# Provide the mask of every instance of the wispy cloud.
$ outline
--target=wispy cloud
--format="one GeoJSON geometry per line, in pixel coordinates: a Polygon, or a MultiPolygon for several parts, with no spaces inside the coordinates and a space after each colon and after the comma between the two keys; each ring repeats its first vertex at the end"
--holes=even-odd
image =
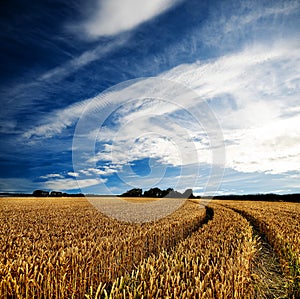
{"type": "Polygon", "coordinates": [[[246,37],[247,33],[251,32],[250,36],[254,39],[257,38],[270,39],[282,37],[282,24],[278,24],[278,19],[281,17],[285,18],[299,12],[300,7],[298,1],[279,1],[276,3],[267,3],[263,5],[261,1],[236,1],[236,5],[234,8],[230,2],[223,2],[219,8],[214,10],[212,16],[206,20],[205,25],[200,29],[202,40],[206,45],[224,49],[236,46],[238,41],[246,37]]]}
{"type": "Polygon", "coordinates": [[[75,178],[79,176],[79,173],[75,172],[68,172],[67,174],[70,176],[75,177],[75,178]]]}
{"type": "MultiPolygon", "coordinates": [[[[300,118],[298,109],[299,75],[297,71],[300,67],[297,42],[293,41],[279,42],[272,50],[265,45],[256,45],[234,54],[228,55],[212,61],[179,66],[161,75],[161,77],[182,83],[196,91],[199,96],[198,99],[179,94],[184,100],[184,104],[192,111],[201,105],[204,100],[213,108],[223,129],[227,153],[227,166],[242,172],[258,172],[281,173],[299,169],[300,154],[299,141],[300,132],[297,128],[300,118]]],[[[194,121],[187,118],[180,119],[182,113],[177,115],[176,122],[170,116],[181,108],[168,102],[148,99],[141,101],[129,102],[117,111],[118,127],[105,127],[98,140],[107,145],[95,156],[95,160],[108,160],[117,165],[148,157],[158,159],[161,163],[179,166],[186,160],[190,163],[210,161],[209,146],[204,133],[199,128],[195,128],[194,121]],[[192,148],[196,148],[200,154],[193,160],[191,154],[192,148]],[[168,135],[176,140],[175,147],[168,140],[162,137],[168,135]],[[184,149],[179,157],[176,148],[179,144],[183,144],[184,149]],[[158,136],[145,135],[145,132],[151,132],[158,136]],[[180,129],[184,125],[185,131],[180,129]],[[172,129],[174,133],[170,135],[172,129]]],[[[24,136],[28,138],[35,136],[50,137],[60,133],[65,128],[74,124],[81,114],[83,108],[92,112],[103,101],[118,99],[121,105],[123,97],[129,99],[134,94],[126,92],[135,88],[131,85],[126,87],[112,91],[107,99],[103,96],[85,101],[56,112],[47,118],[44,125],[27,132],[24,136]]],[[[87,132],[94,132],[95,122],[87,123],[87,132]]],[[[176,94],[177,90],[161,90],[165,94],[176,94]]],[[[143,96],[143,88],[137,92],[143,96]]],[[[96,138],[96,131],[91,138],[96,138]]]]}
{"type": "Polygon", "coordinates": [[[62,65],[48,71],[41,75],[38,80],[43,81],[47,81],[51,80],[54,81],[59,81],[86,66],[94,61],[99,60],[103,58],[108,54],[124,45],[128,39],[127,37],[123,36],[113,40],[109,42],[105,45],[101,44],[90,50],[87,50],[77,57],[74,58],[62,65]]]}
{"type": "Polygon", "coordinates": [[[149,20],[166,11],[179,2],[180,1],[162,0],[142,1],[136,0],[97,0],[97,8],[93,10],[93,15],[84,23],[83,27],[90,38],[96,38],[100,36],[114,35],[132,29],[140,24],[149,20]]]}
{"type": "MultiPolygon", "coordinates": [[[[0,188],[1,192],[19,192],[30,193],[37,189],[43,189],[59,191],[80,190],[78,183],[76,179],[66,179],[60,175],[51,174],[42,178],[48,179],[44,182],[36,182],[30,179],[20,178],[0,178],[0,188]],[[15,187],[18,186],[18,189],[15,187]]],[[[81,188],[93,186],[100,184],[102,184],[106,181],[102,179],[93,178],[91,179],[79,180],[80,186],[81,188]]]]}
{"type": "Polygon", "coordinates": [[[92,179],[77,180],[75,179],[63,179],[49,180],[45,182],[42,184],[44,188],[52,190],[62,191],[75,190],[80,188],[84,188],[104,183],[107,180],[94,178],[92,179]]]}
{"type": "Polygon", "coordinates": [[[114,164],[113,166],[112,164],[109,166],[103,166],[100,168],[92,168],[84,169],[80,170],[80,174],[78,174],[78,176],[82,174],[82,175],[87,176],[97,176],[106,177],[118,172],[118,170],[123,166],[114,164]]]}
{"type": "Polygon", "coordinates": [[[131,104],[126,105],[126,109],[118,111],[117,126],[109,128],[105,126],[103,134],[100,130],[97,141],[105,145],[90,161],[96,161],[107,160],[114,164],[120,165],[124,165],[136,160],[150,158],[164,165],[169,165],[178,166],[199,163],[209,163],[211,160],[208,137],[205,131],[190,114],[167,102],[152,99],[144,101],[135,101],[135,107],[139,107],[139,109],[128,109],[131,104]],[[173,111],[179,109],[180,111],[176,117],[171,117],[173,111]],[[201,152],[201,156],[196,154],[197,149],[201,152]],[[187,116],[183,116],[184,112],[187,116]]]}
{"type": "Polygon", "coordinates": [[[218,20],[222,28],[223,25],[223,33],[227,34],[228,33],[242,30],[246,26],[250,24],[254,24],[258,21],[263,18],[267,18],[271,16],[289,15],[294,13],[299,7],[299,3],[296,1],[289,1],[283,2],[283,1],[276,4],[264,7],[259,7],[255,4],[244,3],[246,4],[241,3],[242,8],[248,10],[248,12],[241,14],[237,14],[231,15],[229,19],[227,18],[223,18],[218,20]]]}
{"type": "Polygon", "coordinates": [[[41,124],[30,129],[23,133],[23,138],[28,139],[36,137],[50,138],[59,134],[63,131],[62,130],[74,124],[78,119],[83,110],[88,104],[90,100],[86,100],[81,102],[73,104],[68,107],[63,109],[59,109],[51,113],[41,122],[45,124],[41,124]]]}
{"type": "Polygon", "coordinates": [[[64,178],[64,176],[60,174],[56,173],[51,173],[53,174],[49,174],[39,177],[43,179],[56,178],[56,179],[58,178],[62,179],[60,178],[64,178]]]}
{"type": "Polygon", "coordinates": [[[294,170],[299,170],[300,153],[299,142],[300,131],[296,123],[300,121],[300,116],[297,108],[299,104],[298,98],[300,77],[296,70],[300,67],[300,59],[295,41],[291,41],[284,43],[279,43],[271,49],[262,45],[253,46],[238,53],[226,56],[207,64],[200,64],[183,65],[165,74],[167,78],[180,81],[196,90],[200,97],[206,98],[214,109],[222,127],[226,145],[226,158],[227,166],[242,172],[254,172],[283,173],[294,170]]]}

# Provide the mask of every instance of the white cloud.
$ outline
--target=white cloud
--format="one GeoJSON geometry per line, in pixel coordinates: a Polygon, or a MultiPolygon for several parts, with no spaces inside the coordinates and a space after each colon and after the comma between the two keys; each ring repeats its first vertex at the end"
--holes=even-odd
{"type": "Polygon", "coordinates": [[[75,172],[68,172],[67,174],[70,176],[75,177],[75,178],[79,176],[79,173],[75,172]]]}
{"type": "Polygon", "coordinates": [[[54,68],[46,72],[40,76],[39,80],[44,81],[54,80],[55,81],[59,81],[94,61],[99,60],[103,58],[108,54],[122,46],[127,41],[127,37],[120,37],[108,43],[104,46],[102,44],[98,46],[91,50],[87,50],[77,57],[74,58],[62,65],[54,68]]]}
{"type": "Polygon", "coordinates": [[[262,46],[253,47],[236,54],[224,57],[207,64],[201,64],[183,65],[165,74],[167,78],[180,81],[195,89],[200,96],[209,100],[221,125],[226,143],[226,166],[242,172],[263,172],[275,174],[300,170],[300,132],[298,124],[300,122],[299,105],[300,79],[298,70],[300,66],[300,59],[296,45],[292,42],[284,44],[279,42],[275,47],[270,49],[262,46]]]}
{"type": "Polygon", "coordinates": [[[247,129],[224,132],[224,136],[229,140],[234,141],[234,143],[227,146],[227,165],[236,170],[242,172],[256,172],[254,171],[276,174],[295,171],[299,171],[300,167],[300,130],[298,125],[300,121],[300,115],[298,115],[288,119],[283,119],[277,118],[275,122],[266,123],[262,126],[259,126],[247,129]]]}
{"type": "Polygon", "coordinates": [[[169,165],[178,166],[199,163],[207,163],[211,162],[210,144],[205,132],[199,125],[197,126],[193,119],[189,121],[169,118],[166,114],[174,109],[168,102],[163,105],[170,108],[165,110],[161,109],[162,102],[157,104],[157,100],[152,100],[151,106],[153,107],[153,114],[149,114],[149,109],[148,105],[138,105],[141,109],[131,113],[128,111],[119,113],[119,123],[117,127],[112,129],[106,128],[104,136],[100,133],[97,140],[101,142],[109,141],[113,144],[106,144],[102,150],[89,160],[92,162],[106,160],[118,165],[124,165],[136,160],[151,158],[164,165],[169,165]],[[158,113],[158,116],[154,114],[155,109],[158,113]]]}
{"type": "Polygon", "coordinates": [[[256,5],[250,7],[250,12],[246,14],[235,15],[231,16],[230,20],[224,18],[218,21],[222,24],[223,30],[225,34],[239,30],[242,30],[246,26],[250,24],[255,23],[260,19],[270,17],[268,16],[288,15],[292,14],[300,5],[296,2],[285,3],[283,2],[279,4],[264,8],[260,7],[256,5]]]}
{"type": "Polygon", "coordinates": [[[72,105],[68,107],[63,109],[59,109],[49,114],[43,121],[44,124],[38,125],[40,126],[35,126],[22,134],[25,139],[29,139],[35,137],[50,138],[61,133],[63,129],[64,129],[74,124],[74,122],[78,119],[84,108],[89,102],[89,99],[72,105]]]}
{"type": "Polygon", "coordinates": [[[282,101],[282,96],[292,97],[291,93],[295,93],[299,88],[299,74],[296,67],[300,62],[298,51],[299,42],[287,41],[281,41],[271,47],[267,45],[254,45],[239,52],[221,57],[213,61],[206,63],[200,62],[188,65],[181,65],[161,75],[164,78],[174,80],[184,84],[193,89],[199,94],[199,98],[207,100],[216,97],[224,97],[224,95],[230,95],[235,102],[240,107],[248,103],[257,102],[263,100],[271,100],[273,104],[276,98],[282,101]]]}
{"type": "Polygon", "coordinates": [[[98,0],[97,8],[93,10],[93,15],[88,19],[84,25],[84,28],[89,37],[94,38],[101,36],[114,35],[132,29],[142,23],[149,20],[166,11],[176,4],[179,1],[163,0],[153,0],[149,1],[131,0],[98,0]]]}
{"type": "Polygon", "coordinates": [[[50,174],[49,174],[42,176],[39,177],[43,179],[56,178],[62,178],[64,177],[60,174],[54,173],[50,174]]]}
{"type": "MultiPolygon", "coordinates": [[[[44,182],[42,182],[38,183],[36,187],[49,189],[50,190],[62,191],[66,190],[71,190],[75,189],[88,187],[100,184],[106,182],[106,181],[107,180],[98,178],[86,179],[80,179],[80,177],[82,173],[73,172],[69,172],[66,174],[74,178],[65,178],[63,175],[54,173],[39,177],[43,179],[48,179],[44,182]]],[[[91,171],[91,169],[88,170],[91,171]]]]}
{"type": "Polygon", "coordinates": [[[124,165],[130,163],[128,162],[147,158],[157,159],[164,164],[168,164],[176,166],[181,165],[181,158],[178,154],[173,143],[161,136],[157,136],[149,134],[148,136],[140,136],[137,140],[135,135],[136,131],[129,131],[127,135],[126,134],[126,139],[122,138],[114,139],[114,145],[108,147],[103,151],[99,152],[96,156],[96,160],[110,160],[114,164],[119,164],[124,165]]]}
{"type": "Polygon", "coordinates": [[[84,175],[85,176],[93,176],[97,175],[104,176],[109,176],[119,171],[117,170],[121,168],[121,167],[122,166],[118,165],[113,164],[115,165],[105,166],[101,167],[101,169],[97,168],[92,168],[84,169],[80,170],[80,174],[84,175]]]}
{"type": "Polygon", "coordinates": [[[79,187],[82,188],[93,186],[104,183],[106,181],[102,179],[86,179],[82,180],[68,179],[58,179],[56,180],[50,180],[43,183],[44,188],[52,190],[60,191],[78,189],[79,187]]]}
{"type": "Polygon", "coordinates": [[[237,41],[245,36],[246,32],[256,32],[253,36],[259,36],[263,33],[267,34],[269,39],[281,34],[281,29],[279,25],[274,26],[278,18],[290,16],[299,11],[299,1],[281,1],[277,3],[272,3],[265,5],[261,5],[261,2],[251,1],[239,1],[235,7],[231,7],[232,5],[225,1],[224,1],[219,8],[214,10],[212,16],[206,21],[207,23],[200,30],[201,41],[211,46],[224,48],[227,45],[233,46],[237,41]],[[263,25],[265,20],[273,18],[265,26],[263,25]],[[228,9],[231,9],[231,14],[227,14],[228,9]]]}
{"type": "MultiPolygon", "coordinates": [[[[94,163],[100,160],[110,161],[114,164],[122,165],[138,159],[148,157],[156,159],[165,164],[182,165],[211,161],[209,140],[202,129],[195,125],[195,121],[182,115],[180,104],[193,114],[198,110],[202,123],[209,128],[208,118],[205,118],[206,111],[203,105],[205,101],[213,108],[224,132],[227,154],[227,166],[239,171],[252,172],[284,173],[290,171],[299,171],[300,152],[299,145],[300,132],[297,128],[300,120],[299,112],[300,70],[299,42],[292,40],[284,40],[271,47],[259,44],[246,48],[242,51],[209,61],[179,66],[160,75],[160,77],[181,83],[197,92],[198,97],[182,94],[182,90],[156,85],[151,92],[156,93],[155,100],[148,95],[150,81],[146,79],[140,82],[118,88],[96,98],[87,100],[56,112],[47,118],[44,125],[35,127],[24,135],[28,138],[36,136],[50,137],[61,132],[65,128],[74,124],[85,108],[86,116],[95,111],[104,112],[100,116],[104,117],[106,106],[115,101],[117,106],[124,104],[116,111],[115,126],[104,128],[97,137],[98,131],[94,129],[103,119],[90,118],[84,124],[87,137],[106,143],[105,148],[93,158],[90,154],[90,162],[94,163]],[[156,98],[168,98],[167,95],[174,99],[173,103],[156,98]],[[129,102],[129,99],[141,98],[142,101],[129,102]],[[193,154],[193,146],[198,150],[198,156],[193,154]]],[[[94,165],[80,169],[86,171],[94,165]]]]}

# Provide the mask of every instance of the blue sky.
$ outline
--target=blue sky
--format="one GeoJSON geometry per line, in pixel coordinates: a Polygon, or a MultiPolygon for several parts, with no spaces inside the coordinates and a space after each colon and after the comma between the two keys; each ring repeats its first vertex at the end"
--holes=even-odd
{"type": "Polygon", "coordinates": [[[0,3],[0,62],[0,97],[1,101],[0,122],[0,192],[30,192],[37,189],[106,194],[118,194],[134,187],[146,189],[156,186],[163,188],[171,187],[181,191],[191,187],[196,194],[292,193],[300,191],[300,37],[300,1],[229,1],[167,0],[141,1],[137,0],[39,1],[11,0],[0,3]]]}

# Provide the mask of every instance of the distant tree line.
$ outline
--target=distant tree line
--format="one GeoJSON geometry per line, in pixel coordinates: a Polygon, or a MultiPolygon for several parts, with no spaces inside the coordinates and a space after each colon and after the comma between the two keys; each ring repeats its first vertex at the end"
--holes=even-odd
{"type": "Polygon", "coordinates": [[[85,195],[81,193],[75,194],[71,194],[58,191],[50,191],[52,192],[41,190],[35,190],[32,195],[36,197],[82,197],[85,195]]]}
{"type": "Polygon", "coordinates": [[[282,195],[270,193],[271,194],[259,194],[239,195],[233,195],[215,196],[214,199],[224,200],[228,200],[251,201],[262,201],[279,202],[281,201],[286,202],[300,202],[300,194],[286,194],[282,195]]]}
{"type": "Polygon", "coordinates": [[[157,198],[161,198],[165,197],[172,198],[199,198],[201,197],[196,197],[193,195],[193,191],[192,189],[188,189],[183,193],[176,191],[172,188],[170,188],[163,190],[157,187],[149,189],[143,192],[143,190],[139,188],[135,188],[128,191],[118,196],[123,197],[140,197],[157,198]]]}
{"type": "MultiPolygon", "coordinates": [[[[188,189],[183,193],[176,191],[172,188],[169,188],[165,190],[156,187],[145,191],[139,188],[135,188],[128,191],[118,196],[121,197],[145,197],[160,198],[164,197],[175,198],[202,198],[199,196],[194,196],[192,189],[188,189]]],[[[213,199],[222,200],[254,201],[287,202],[300,202],[300,194],[286,194],[282,195],[270,193],[268,194],[261,194],[239,195],[224,195],[214,196],[213,199]]],[[[75,194],[71,194],[58,191],[53,191],[35,190],[32,194],[20,193],[13,193],[1,192],[0,197],[28,197],[32,196],[39,197],[84,197],[85,195],[81,193],[75,194]]],[[[107,195],[88,194],[89,197],[93,196],[96,197],[102,196],[109,197],[107,195]]]]}
{"type": "MultiPolygon", "coordinates": [[[[191,199],[196,198],[201,198],[201,196],[194,196],[192,189],[188,189],[183,193],[176,191],[172,188],[170,188],[163,190],[157,187],[149,189],[143,192],[143,190],[139,188],[135,188],[128,191],[118,196],[123,197],[142,197],[161,198],[165,197],[174,198],[187,198],[191,199]]],[[[300,202],[300,194],[286,194],[282,195],[270,193],[268,194],[260,194],[238,195],[226,195],[214,196],[213,199],[222,200],[228,200],[249,201],[260,201],[281,202],[279,201],[286,202],[300,202]]]]}

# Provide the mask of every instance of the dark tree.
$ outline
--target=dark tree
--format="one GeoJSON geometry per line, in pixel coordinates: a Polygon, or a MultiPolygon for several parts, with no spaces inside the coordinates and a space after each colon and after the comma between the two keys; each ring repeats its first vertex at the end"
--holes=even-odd
{"type": "Polygon", "coordinates": [[[151,198],[161,198],[165,197],[170,198],[196,198],[193,194],[193,190],[191,189],[187,189],[183,194],[177,191],[172,188],[169,188],[165,190],[161,190],[160,188],[156,187],[148,190],[146,190],[142,195],[142,189],[137,189],[139,188],[132,189],[119,196],[124,197],[142,197],[140,196],[151,198]]]}
{"type": "Polygon", "coordinates": [[[147,191],[145,191],[143,196],[146,197],[156,198],[160,198],[163,197],[163,191],[160,189],[156,187],[154,188],[152,188],[147,191]]]}
{"type": "Polygon", "coordinates": [[[62,197],[63,195],[63,193],[61,192],[55,191],[51,191],[50,196],[53,197],[62,197]]]}
{"type": "Polygon", "coordinates": [[[142,189],[138,188],[133,188],[135,189],[132,189],[120,195],[122,197],[141,197],[142,195],[142,191],[143,193],[142,189]]]}
{"type": "Polygon", "coordinates": [[[49,192],[47,191],[40,190],[36,190],[33,192],[33,196],[38,197],[45,197],[49,196],[49,192]]]}

